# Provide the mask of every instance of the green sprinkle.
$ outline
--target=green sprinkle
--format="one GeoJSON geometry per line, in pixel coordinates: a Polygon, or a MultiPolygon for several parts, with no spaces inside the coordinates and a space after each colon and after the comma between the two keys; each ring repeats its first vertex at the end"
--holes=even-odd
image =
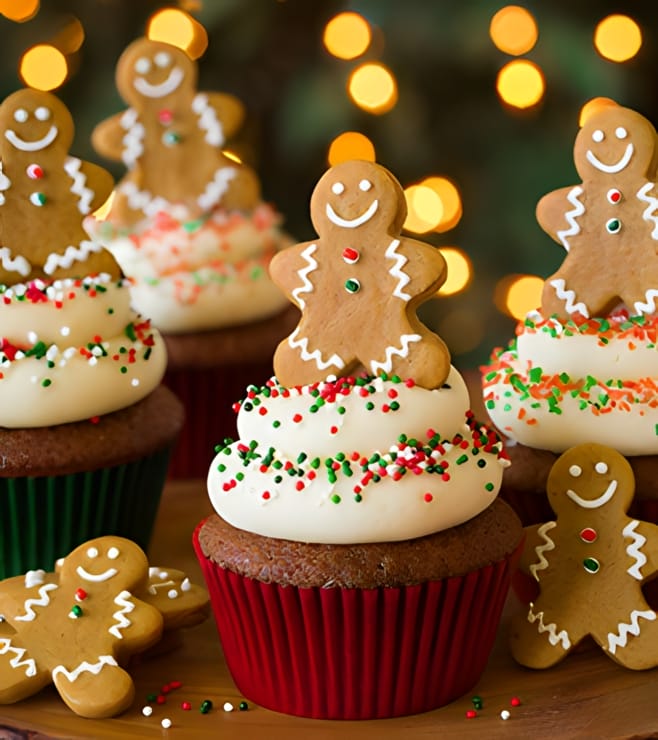
{"type": "Polygon", "coordinates": [[[274,420],[272,423],[273,428],[278,428],[281,426],[281,422],[277,420],[274,420]]]}
{"type": "Polygon", "coordinates": [[[339,415],[341,415],[345,414],[346,410],[345,407],[341,406],[338,406],[336,410],[339,415]]]}
{"type": "Polygon", "coordinates": [[[373,410],[374,408],[374,403],[370,401],[368,401],[365,406],[367,410],[373,410]]]}
{"type": "Polygon", "coordinates": [[[337,494],[333,494],[331,497],[331,501],[335,504],[337,504],[341,502],[341,497],[337,494]]]}
{"type": "Polygon", "coordinates": [[[354,497],[354,499],[357,503],[362,501],[362,495],[360,494],[356,494],[354,497]]]}
{"type": "Polygon", "coordinates": [[[480,458],[477,462],[478,467],[483,468],[488,464],[484,458],[480,458]]]}
{"type": "Polygon", "coordinates": [[[534,367],[529,371],[528,376],[530,381],[534,383],[540,382],[542,377],[543,372],[542,368],[538,367],[534,367]]]}
{"type": "Polygon", "coordinates": [[[125,366],[121,366],[120,371],[121,373],[125,374],[128,372],[128,368],[125,366]]]}
{"type": "Polygon", "coordinates": [[[489,482],[483,487],[485,487],[485,491],[486,490],[489,492],[493,491],[495,487],[493,483],[489,482]]]}

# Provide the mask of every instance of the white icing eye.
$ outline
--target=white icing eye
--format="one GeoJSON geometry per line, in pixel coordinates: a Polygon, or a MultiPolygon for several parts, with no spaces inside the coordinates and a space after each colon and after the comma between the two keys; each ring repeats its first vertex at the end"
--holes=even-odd
{"type": "Polygon", "coordinates": [[[108,550],[107,557],[110,559],[115,559],[119,556],[120,552],[118,548],[114,547],[112,547],[108,550]]]}
{"type": "Polygon", "coordinates": [[[572,477],[579,477],[582,473],[582,468],[577,465],[573,465],[569,467],[569,472],[572,477]]]}
{"type": "Polygon", "coordinates": [[[162,570],[158,573],[158,577],[162,580],[166,580],[169,576],[168,572],[163,570],[162,570]]]}
{"type": "Polygon", "coordinates": [[[337,182],[335,183],[334,183],[331,189],[334,194],[339,195],[343,193],[345,189],[345,185],[341,182],[337,182]]]}
{"type": "Polygon", "coordinates": [[[159,52],[155,55],[154,60],[157,67],[163,68],[169,66],[171,62],[171,55],[167,52],[159,52]]]}
{"type": "Polygon", "coordinates": [[[616,137],[619,139],[624,139],[626,138],[628,134],[626,129],[622,127],[618,127],[615,132],[616,137]]]}
{"type": "Polygon", "coordinates": [[[21,123],[26,122],[29,116],[28,111],[22,108],[18,108],[14,113],[14,121],[21,123]]]}
{"type": "Polygon", "coordinates": [[[595,130],[592,135],[592,137],[593,141],[598,143],[602,141],[605,137],[604,132],[601,130],[595,130]]]}
{"type": "Polygon", "coordinates": [[[368,180],[364,179],[365,180],[360,181],[359,186],[360,190],[366,192],[371,189],[372,185],[368,180]]]}
{"type": "Polygon", "coordinates": [[[595,464],[595,471],[600,474],[604,474],[608,472],[608,465],[604,462],[599,462],[595,464]]]}
{"type": "Polygon", "coordinates": [[[41,121],[45,121],[49,119],[51,115],[51,111],[45,106],[41,106],[36,109],[35,114],[36,118],[41,121]]]}
{"type": "Polygon", "coordinates": [[[92,558],[92,559],[97,557],[99,553],[98,552],[97,548],[93,547],[89,547],[87,551],[87,557],[92,558]]]}
{"type": "Polygon", "coordinates": [[[151,63],[149,59],[145,57],[141,57],[136,61],[135,66],[135,71],[140,74],[144,74],[148,73],[151,69],[151,63]]]}

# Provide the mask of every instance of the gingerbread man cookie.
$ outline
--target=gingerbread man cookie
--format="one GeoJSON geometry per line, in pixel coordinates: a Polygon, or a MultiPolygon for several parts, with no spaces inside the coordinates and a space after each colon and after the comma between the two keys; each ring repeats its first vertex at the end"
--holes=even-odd
{"type": "Polygon", "coordinates": [[[66,704],[80,716],[98,718],[110,717],[125,710],[133,701],[134,687],[131,677],[120,665],[131,654],[142,651],[157,642],[162,633],[163,619],[157,608],[137,598],[134,594],[145,588],[148,576],[148,562],[142,550],[134,543],[121,537],[107,536],[92,540],[80,546],[64,559],[58,574],[38,570],[0,582],[0,613],[4,621],[0,625],[0,703],[10,703],[33,694],[51,681],[66,704]]]}
{"type": "Polygon", "coordinates": [[[627,108],[611,105],[592,114],[576,136],[573,159],[583,184],[548,193],[537,205],[537,218],[542,228],[566,249],[567,255],[562,265],[545,283],[542,296],[542,312],[547,319],[552,313],[563,319],[578,315],[587,318],[606,315],[620,302],[624,302],[632,314],[639,315],[656,312],[655,300],[658,296],[658,192],[655,183],[647,178],[654,175],[658,158],[655,128],[643,116],[627,108]]]}
{"type": "Polygon", "coordinates": [[[356,160],[338,164],[326,172],[317,184],[311,198],[311,220],[320,238],[287,248],[275,255],[270,265],[271,279],[302,312],[302,317],[294,332],[278,346],[274,358],[275,374],[281,383],[288,386],[312,384],[333,375],[347,375],[362,366],[373,375],[386,373],[412,379],[425,388],[439,387],[447,376],[450,364],[449,352],[441,339],[422,324],[415,313],[418,305],[434,295],[445,279],[446,264],[438,248],[399,235],[406,216],[406,204],[401,186],[389,172],[377,164],[356,160]]]}
{"type": "Polygon", "coordinates": [[[523,665],[533,668],[547,668],[560,661],[586,637],[591,636],[613,660],[628,668],[647,669],[658,665],[658,614],[645,602],[641,585],[658,572],[658,526],[627,517],[626,513],[634,494],[634,475],[629,463],[621,454],[606,446],[592,443],[575,446],[563,453],[551,469],[547,484],[549,501],[557,520],[526,528],[527,535],[520,567],[538,582],[539,594],[525,615],[519,615],[511,625],[511,647],[514,658],[523,665]]]}
{"type": "Polygon", "coordinates": [[[50,93],[24,88],[8,96],[0,106],[0,283],[11,285],[39,278],[52,279],[67,277],[82,277],[103,272],[118,278],[121,273],[112,255],[89,237],[82,224],[85,217],[105,202],[113,187],[112,176],[102,168],[68,155],[74,131],[71,115],[63,103],[50,93]]]}
{"type": "Polygon", "coordinates": [[[108,219],[115,224],[124,226],[159,213],[181,211],[181,218],[196,219],[219,205],[227,209],[250,209],[258,203],[259,183],[252,169],[227,158],[222,151],[226,141],[240,126],[244,114],[242,104],[232,96],[220,93],[200,92],[196,91],[197,65],[183,51],[166,43],[140,38],[131,44],[120,57],[116,72],[118,91],[131,108],[100,123],[93,132],[92,143],[98,152],[109,159],[122,161],[128,171],[119,183],[108,219]]]}

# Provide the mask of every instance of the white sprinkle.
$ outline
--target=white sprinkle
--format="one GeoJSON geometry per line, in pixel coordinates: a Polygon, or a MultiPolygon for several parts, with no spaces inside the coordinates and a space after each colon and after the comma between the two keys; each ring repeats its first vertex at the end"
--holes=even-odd
{"type": "Polygon", "coordinates": [[[500,714],[501,719],[504,720],[508,720],[510,717],[511,716],[509,711],[507,710],[502,710],[500,714]]]}
{"type": "Polygon", "coordinates": [[[153,711],[152,707],[148,705],[147,705],[142,708],[142,714],[147,717],[152,715],[153,711]]]}
{"type": "Polygon", "coordinates": [[[227,702],[224,703],[223,708],[225,712],[230,712],[234,710],[234,708],[233,704],[227,701],[227,702]]]}
{"type": "Polygon", "coordinates": [[[28,341],[35,345],[38,340],[38,337],[35,331],[29,331],[27,335],[28,341]]]}
{"type": "Polygon", "coordinates": [[[102,356],[103,352],[103,351],[102,347],[96,346],[94,346],[91,351],[93,355],[97,357],[102,356]]]}
{"type": "Polygon", "coordinates": [[[62,326],[60,330],[60,334],[63,336],[68,336],[70,333],[70,327],[66,326],[62,326]]]}
{"type": "Polygon", "coordinates": [[[91,366],[95,366],[98,362],[98,361],[97,357],[93,356],[89,358],[88,363],[91,366]]]}
{"type": "Polygon", "coordinates": [[[191,590],[191,584],[189,580],[189,578],[185,577],[187,578],[184,578],[181,584],[181,591],[185,592],[191,590]]]}
{"type": "Polygon", "coordinates": [[[140,382],[139,379],[134,378],[131,382],[131,384],[134,388],[135,387],[139,386],[140,382]]]}
{"type": "Polygon", "coordinates": [[[161,725],[163,729],[168,729],[172,726],[172,722],[171,719],[167,718],[163,718],[161,721],[161,725]]]}

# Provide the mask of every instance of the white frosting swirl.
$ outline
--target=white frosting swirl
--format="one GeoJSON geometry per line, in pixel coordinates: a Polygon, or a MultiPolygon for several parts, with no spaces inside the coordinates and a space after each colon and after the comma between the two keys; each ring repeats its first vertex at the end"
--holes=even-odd
{"type": "Polygon", "coordinates": [[[503,351],[495,352],[488,367],[484,368],[484,398],[490,417],[499,429],[514,440],[528,446],[559,452],[584,442],[596,442],[610,446],[628,456],[658,453],[658,317],[630,317],[622,311],[607,318],[562,322],[554,318],[546,320],[533,311],[517,328],[517,338],[503,351]]]}
{"type": "Polygon", "coordinates": [[[0,426],[10,428],[36,427],[60,424],[92,418],[132,405],[155,389],[163,376],[166,364],[166,352],[163,340],[150,324],[131,310],[129,286],[125,281],[113,281],[109,274],[81,279],[67,279],[45,282],[39,280],[6,288],[0,294],[0,426]]]}
{"type": "Polygon", "coordinates": [[[497,495],[506,462],[497,435],[475,423],[469,410],[468,392],[460,374],[452,367],[445,385],[441,389],[428,390],[396,378],[346,379],[287,389],[273,379],[263,388],[250,387],[237,415],[240,441],[225,445],[213,460],[208,477],[208,491],[215,510],[232,525],[261,535],[298,541],[341,544],[404,540],[422,536],[465,522],[487,507],[497,495]]]}

